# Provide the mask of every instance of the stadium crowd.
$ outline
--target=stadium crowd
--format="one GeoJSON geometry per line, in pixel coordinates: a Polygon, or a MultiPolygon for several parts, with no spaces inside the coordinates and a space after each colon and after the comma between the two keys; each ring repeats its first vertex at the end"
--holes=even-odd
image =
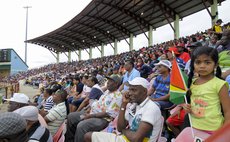
{"type": "Polygon", "coordinates": [[[222,20],[220,18],[211,29],[188,36],[154,45],[150,47],[144,47],[137,51],[132,51],[116,55],[81,61],[76,61],[69,63],[50,64],[40,68],[34,69],[1,79],[1,82],[13,83],[24,79],[26,84],[39,87],[40,93],[34,101],[30,101],[29,97],[21,93],[15,93],[9,100],[9,105],[7,113],[0,114],[0,140],[10,140],[50,142],[64,136],[66,142],[125,142],[141,142],[166,140],[177,139],[186,127],[192,127],[197,131],[207,134],[206,138],[224,125],[230,121],[230,111],[229,107],[230,103],[229,93],[230,73],[230,57],[229,53],[230,47],[230,25],[229,23],[221,27],[222,20]],[[188,75],[188,88],[187,98],[189,103],[175,104],[169,100],[170,96],[170,83],[173,59],[176,59],[179,68],[188,75]],[[66,124],[66,130],[58,136],[62,123],[66,124]],[[226,58],[220,61],[218,55],[225,53],[226,58]],[[189,124],[189,114],[190,114],[192,125],[189,124]]]}

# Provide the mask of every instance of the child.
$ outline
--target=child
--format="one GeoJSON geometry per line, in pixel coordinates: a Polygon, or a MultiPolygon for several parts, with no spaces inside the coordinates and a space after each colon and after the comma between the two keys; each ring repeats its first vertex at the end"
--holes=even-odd
{"type": "Polygon", "coordinates": [[[226,81],[220,79],[221,75],[221,70],[218,64],[218,53],[216,49],[208,47],[198,47],[193,51],[192,55],[190,68],[191,70],[189,74],[188,84],[189,92],[188,98],[189,97],[188,101],[192,103],[184,105],[184,109],[191,114],[192,127],[203,131],[211,134],[222,126],[222,125],[227,123],[230,119],[230,108],[229,110],[230,103],[230,99],[228,95],[228,86],[226,81]],[[193,80],[194,72],[198,73],[199,76],[193,80]]]}

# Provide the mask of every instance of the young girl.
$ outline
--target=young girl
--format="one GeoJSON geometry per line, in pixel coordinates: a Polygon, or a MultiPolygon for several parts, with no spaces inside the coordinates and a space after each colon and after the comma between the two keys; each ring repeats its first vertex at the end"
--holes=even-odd
{"type": "Polygon", "coordinates": [[[192,127],[201,130],[211,134],[218,129],[224,124],[230,120],[230,99],[228,95],[228,87],[227,82],[221,79],[221,70],[218,64],[218,53],[216,49],[208,47],[198,47],[192,52],[191,65],[191,71],[189,75],[188,84],[188,88],[190,88],[189,93],[191,95],[188,95],[191,103],[184,106],[184,109],[191,114],[192,127]],[[194,73],[195,71],[199,76],[193,80],[194,73]]]}

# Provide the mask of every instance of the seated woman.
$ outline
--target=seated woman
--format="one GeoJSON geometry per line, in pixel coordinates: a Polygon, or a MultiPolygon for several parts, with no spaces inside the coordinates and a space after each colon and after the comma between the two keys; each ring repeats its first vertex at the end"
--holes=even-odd
{"type": "Polygon", "coordinates": [[[158,68],[157,69],[159,74],[154,81],[153,84],[148,91],[148,95],[149,95],[151,100],[155,102],[155,103],[159,105],[160,109],[163,110],[172,106],[174,104],[169,101],[169,92],[170,78],[171,62],[167,60],[162,60],[158,63],[154,65],[158,68]]]}

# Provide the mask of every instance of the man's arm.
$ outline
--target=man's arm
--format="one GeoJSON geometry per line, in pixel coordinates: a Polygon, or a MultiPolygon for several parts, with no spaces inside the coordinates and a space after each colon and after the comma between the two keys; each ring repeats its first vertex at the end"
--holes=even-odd
{"type": "Polygon", "coordinates": [[[77,111],[81,111],[83,108],[89,104],[89,98],[87,96],[80,105],[77,110],[77,111]]]}
{"type": "Polygon", "coordinates": [[[45,115],[44,119],[46,122],[47,123],[51,122],[45,115]]]}
{"type": "Polygon", "coordinates": [[[143,121],[141,122],[140,123],[138,130],[135,132],[125,129],[122,130],[122,134],[126,136],[127,137],[129,141],[134,142],[142,142],[146,135],[147,134],[153,129],[153,127],[150,123],[144,122],[143,121]]]}
{"type": "Polygon", "coordinates": [[[154,98],[150,98],[151,100],[156,101],[168,101],[170,96],[169,94],[166,95],[159,98],[153,99],[154,98]]]}
{"type": "Polygon", "coordinates": [[[124,84],[123,82],[119,88],[120,93],[124,88],[124,84]]]}
{"type": "Polygon", "coordinates": [[[147,93],[148,96],[150,96],[155,92],[155,88],[154,88],[151,86],[147,93]]]}
{"type": "Polygon", "coordinates": [[[122,98],[122,102],[119,113],[118,118],[117,128],[119,132],[120,132],[127,127],[128,123],[125,119],[125,115],[126,107],[130,100],[128,96],[129,96],[128,93],[128,91],[124,92],[123,91],[122,98]]]}

